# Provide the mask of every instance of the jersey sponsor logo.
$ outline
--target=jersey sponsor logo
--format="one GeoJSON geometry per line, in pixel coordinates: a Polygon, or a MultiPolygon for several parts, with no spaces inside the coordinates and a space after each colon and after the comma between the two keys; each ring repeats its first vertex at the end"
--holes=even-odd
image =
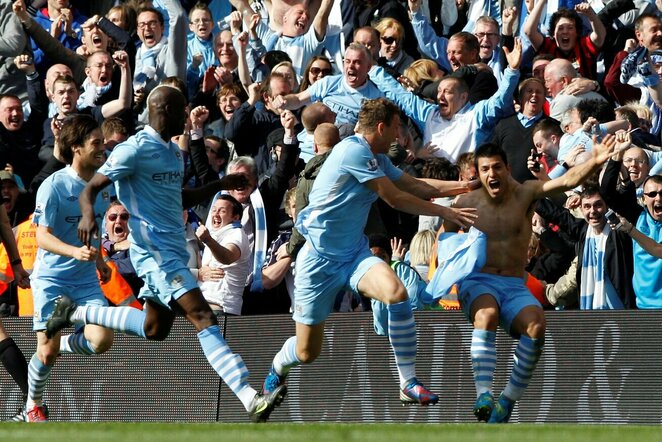
{"type": "Polygon", "coordinates": [[[167,172],[161,172],[152,174],[152,180],[156,182],[165,184],[180,183],[183,178],[183,173],[179,171],[171,171],[167,172]]]}
{"type": "MultiPolygon", "coordinates": [[[[65,217],[65,222],[72,224],[78,224],[82,218],[82,215],[70,215],[65,217]]],[[[95,214],[95,219],[98,220],[103,219],[103,214],[99,213],[95,214]]]]}
{"type": "Polygon", "coordinates": [[[368,170],[372,172],[377,170],[379,166],[376,158],[371,158],[367,163],[368,170]]]}

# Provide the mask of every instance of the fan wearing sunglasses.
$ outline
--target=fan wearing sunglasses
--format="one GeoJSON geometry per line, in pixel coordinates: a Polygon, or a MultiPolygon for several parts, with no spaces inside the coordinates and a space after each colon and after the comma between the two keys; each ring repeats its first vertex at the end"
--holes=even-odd
{"type": "Polygon", "coordinates": [[[130,242],[128,238],[129,231],[128,222],[130,216],[127,210],[119,201],[116,200],[111,202],[104,218],[104,229],[105,233],[102,240],[102,245],[110,258],[116,265],[120,274],[130,285],[134,294],[138,293],[143,284],[142,279],[138,277],[134,268],[130,260],[129,252],[130,242]]]}
{"type": "Polygon", "coordinates": [[[327,57],[320,55],[312,57],[305,69],[302,78],[301,84],[299,90],[300,92],[305,90],[320,79],[332,74],[333,72],[332,66],[330,61],[327,57]]]}
{"type": "MultiPolygon", "coordinates": [[[[635,184],[631,181],[618,186],[618,179],[623,163],[623,154],[620,153],[611,158],[607,164],[601,183],[600,191],[606,203],[616,212],[642,233],[658,244],[662,242],[662,175],[654,175],[647,177],[643,183],[643,207],[638,204],[635,184]]],[[[648,252],[637,240],[633,245],[634,265],[634,274],[632,282],[636,297],[637,308],[662,308],[662,264],[660,260],[648,252]]],[[[617,134],[620,145],[618,150],[625,152],[630,142],[630,134],[626,133],[617,134]]]]}
{"type": "Polygon", "coordinates": [[[404,28],[398,21],[392,18],[384,18],[374,27],[380,33],[380,56],[384,58],[387,65],[394,69],[400,74],[414,62],[414,59],[402,50],[402,46],[404,34],[404,28]]]}

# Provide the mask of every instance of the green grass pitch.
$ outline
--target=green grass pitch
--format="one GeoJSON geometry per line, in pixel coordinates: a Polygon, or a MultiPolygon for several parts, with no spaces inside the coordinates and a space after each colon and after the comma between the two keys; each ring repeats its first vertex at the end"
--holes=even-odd
{"type": "Polygon", "coordinates": [[[0,423],[0,441],[48,441],[77,442],[110,441],[131,442],[135,441],[180,442],[226,441],[237,442],[259,441],[264,442],[309,442],[346,441],[369,442],[402,441],[421,442],[432,441],[437,442],[464,441],[515,442],[524,441],[541,442],[598,441],[602,442],[657,441],[661,439],[662,430],[657,426],[606,425],[526,424],[493,425],[479,424],[363,424],[328,423],[322,424],[226,424],[144,423],[69,423],[52,422],[43,424],[0,423]]]}

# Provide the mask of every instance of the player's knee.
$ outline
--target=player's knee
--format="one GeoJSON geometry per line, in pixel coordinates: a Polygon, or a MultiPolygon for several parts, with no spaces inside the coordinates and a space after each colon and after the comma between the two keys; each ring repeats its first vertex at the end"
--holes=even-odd
{"type": "Polygon", "coordinates": [[[405,288],[400,282],[396,280],[394,281],[389,281],[384,283],[383,299],[385,304],[394,304],[406,301],[409,299],[408,294],[405,288]]]}
{"type": "Polygon", "coordinates": [[[45,365],[49,366],[53,366],[59,353],[59,350],[55,349],[46,348],[42,348],[37,352],[37,356],[41,363],[45,365]]]}
{"type": "Polygon", "coordinates": [[[319,356],[321,350],[305,348],[307,349],[297,349],[297,356],[300,361],[304,364],[309,364],[315,361],[319,356]]]}
{"type": "Polygon", "coordinates": [[[186,317],[195,327],[198,332],[203,330],[214,325],[218,325],[217,317],[210,308],[205,309],[197,309],[188,313],[186,317]]]}
{"type": "Polygon", "coordinates": [[[494,330],[498,327],[499,321],[499,314],[498,309],[494,308],[484,308],[475,312],[474,319],[474,327],[479,329],[486,330],[494,330]]]}
{"type": "Polygon", "coordinates": [[[532,318],[527,327],[526,333],[530,337],[534,339],[540,339],[544,338],[546,329],[546,323],[543,311],[541,311],[532,318]]]}
{"type": "Polygon", "coordinates": [[[165,340],[168,336],[170,331],[170,326],[163,326],[159,324],[153,324],[149,325],[145,324],[145,335],[146,339],[154,341],[161,341],[165,340]]]}
{"type": "Polygon", "coordinates": [[[113,343],[114,339],[114,335],[111,333],[93,342],[91,342],[91,346],[95,353],[95,354],[99,354],[104,353],[110,349],[113,343]]]}

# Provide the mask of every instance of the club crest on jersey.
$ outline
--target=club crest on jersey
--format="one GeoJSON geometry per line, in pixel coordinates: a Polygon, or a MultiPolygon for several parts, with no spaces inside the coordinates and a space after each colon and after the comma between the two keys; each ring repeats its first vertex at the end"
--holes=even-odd
{"type": "Polygon", "coordinates": [[[184,279],[181,275],[177,275],[172,279],[171,284],[173,287],[174,288],[178,288],[182,286],[184,281],[184,279]]]}
{"type": "Polygon", "coordinates": [[[110,199],[110,195],[108,191],[103,191],[101,195],[102,195],[102,199],[105,201],[109,201],[110,199]]]}
{"type": "Polygon", "coordinates": [[[376,158],[373,158],[369,160],[367,164],[368,170],[372,172],[373,171],[377,170],[379,166],[378,167],[378,162],[376,158]]]}

